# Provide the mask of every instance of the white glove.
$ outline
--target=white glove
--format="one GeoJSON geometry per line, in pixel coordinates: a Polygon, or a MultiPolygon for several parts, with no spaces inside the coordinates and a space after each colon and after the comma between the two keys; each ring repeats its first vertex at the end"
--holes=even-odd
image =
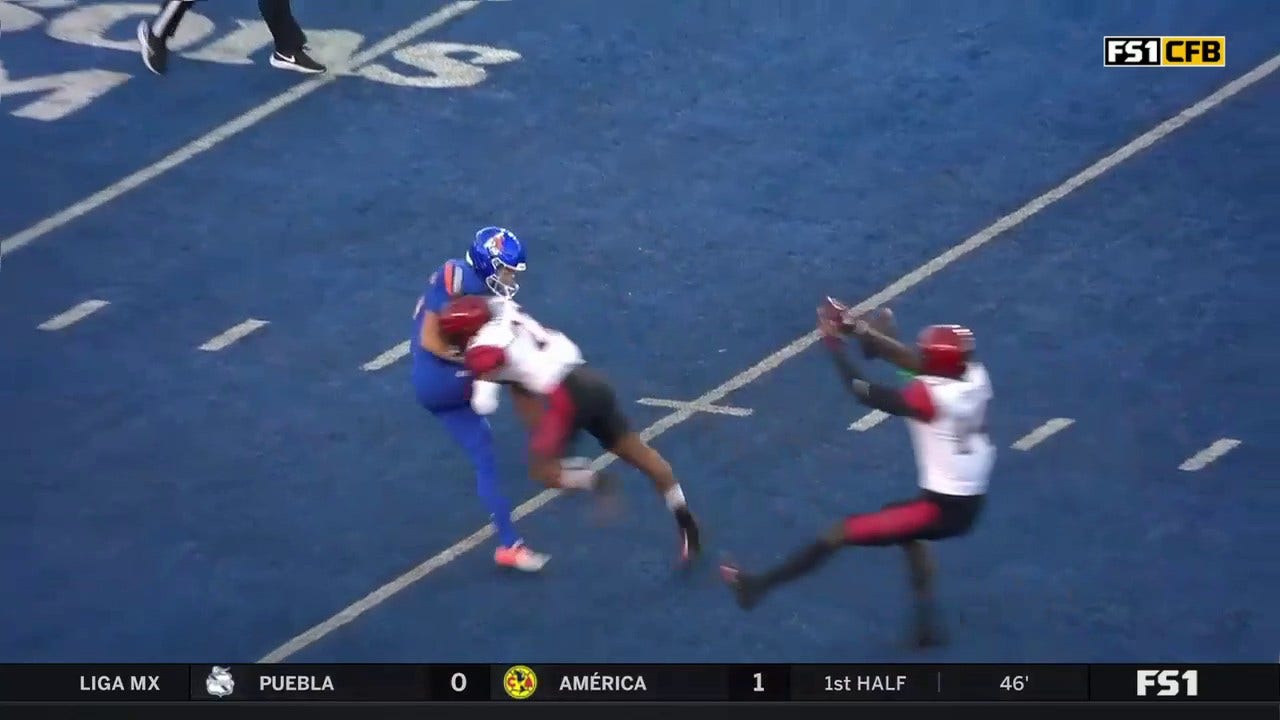
{"type": "Polygon", "coordinates": [[[488,381],[478,380],[473,383],[471,405],[474,411],[480,415],[490,415],[499,408],[500,390],[500,384],[488,381]]]}

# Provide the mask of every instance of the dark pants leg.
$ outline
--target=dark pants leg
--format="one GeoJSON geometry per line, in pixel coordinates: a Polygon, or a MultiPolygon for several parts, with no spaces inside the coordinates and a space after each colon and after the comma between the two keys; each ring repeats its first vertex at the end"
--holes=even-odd
{"type": "Polygon", "coordinates": [[[273,37],[276,51],[285,55],[292,55],[303,49],[307,41],[304,33],[292,14],[289,0],[258,0],[259,10],[273,37]]]}
{"type": "Polygon", "coordinates": [[[185,13],[189,10],[193,0],[166,0],[150,24],[151,35],[167,40],[172,37],[178,28],[185,13]]]}

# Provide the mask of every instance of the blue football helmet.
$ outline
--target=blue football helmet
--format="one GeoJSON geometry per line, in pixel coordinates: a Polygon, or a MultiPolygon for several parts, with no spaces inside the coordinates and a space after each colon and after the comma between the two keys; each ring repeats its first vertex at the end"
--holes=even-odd
{"type": "Polygon", "coordinates": [[[491,291],[496,295],[507,298],[514,297],[520,286],[515,280],[516,274],[526,269],[526,252],[521,242],[513,232],[504,228],[490,226],[481,229],[477,232],[473,243],[466,254],[466,260],[482,277],[491,291]]]}

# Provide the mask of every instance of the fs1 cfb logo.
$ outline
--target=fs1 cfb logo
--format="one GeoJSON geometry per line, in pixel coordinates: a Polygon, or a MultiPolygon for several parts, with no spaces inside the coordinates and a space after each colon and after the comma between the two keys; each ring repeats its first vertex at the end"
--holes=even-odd
{"type": "Polygon", "coordinates": [[[1174,669],[1156,670],[1139,669],[1137,673],[1137,696],[1142,697],[1153,695],[1157,697],[1196,697],[1198,693],[1198,671],[1194,670],[1179,671],[1174,669]],[[1155,693],[1149,692],[1155,688],[1155,693]]]}
{"type": "Polygon", "coordinates": [[[1153,36],[1137,37],[1106,36],[1104,40],[1104,67],[1225,67],[1225,37],[1159,37],[1153,36]]]}

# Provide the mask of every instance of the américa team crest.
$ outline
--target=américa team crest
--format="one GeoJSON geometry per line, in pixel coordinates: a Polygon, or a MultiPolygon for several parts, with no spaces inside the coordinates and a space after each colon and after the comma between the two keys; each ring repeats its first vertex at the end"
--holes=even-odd
{"type": "Polygon", "coordinates": [[[533,695],[537,688],[537,676],[531,668],[523,665],[517,665],[508,669],[504,674],[503,683],[504,690],[511,698],[519,700],[528,698],[533,695]]]}

